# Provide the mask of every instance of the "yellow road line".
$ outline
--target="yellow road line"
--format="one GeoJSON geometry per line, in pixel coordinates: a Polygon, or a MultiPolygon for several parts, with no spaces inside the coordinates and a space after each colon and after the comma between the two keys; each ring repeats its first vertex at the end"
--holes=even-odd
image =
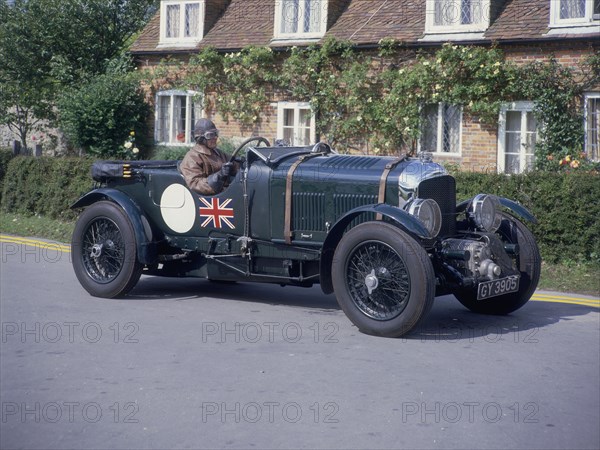
{"type": "Polygon", "coordinates": [[[11,243],[25,245],[37,246],[46,249],[58,250],[63,252],[70,253],[71,249],[70,246],[64,244],[49,242],[42,241],[34,239],[30,239],[12,236],[9,236],[0,234],[0,242],[11,243]]]}
{"type": "Polygon", "coordinates": [[[541,294],[534,294],[533,297],[536,297],[540,299],[546,298],[550,299],[561,298],[559,299],[571,300],[580,301],[580,300],[596,302],[600,305],[600,299],[575,297],[570,297],[561,295],[541,294]]]}
{"type": "Polygon", "coordinates": [[[565,300],[560,298],[554,299],[541,299],[533,297],[531,299],[532,301],[545,302],[554,303],[571,304],[591,307],[596,308],[600,308],[600,304],[596,302],[592,301],[591,302],[583,300],[579,301],[565,300]]]}
{"type": "MultiPolygon", "coordinates": [[[[543,302],[572,304],[586,306],[600,308],[600,299],[591,299],[575,297],[565,296],[557,294],[545,294],[539,293],[532,296],[531,300],[543,302]]],[[[42,241],[34,239],[25,238],[0,234],[0,242],[20,244],[25,245],[40,246],[47,249],[53,249],[62,251],[68,253],[72,252],[70,246],[64,244],[42,241]]]]}

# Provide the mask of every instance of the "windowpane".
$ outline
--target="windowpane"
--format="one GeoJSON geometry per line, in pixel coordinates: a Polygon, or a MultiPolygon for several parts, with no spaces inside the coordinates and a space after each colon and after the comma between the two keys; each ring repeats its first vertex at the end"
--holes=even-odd
{"type": "Polygon", "coordinates": [[[304,18],[303,31],[306,33],[312,33],[320,31],[321,14],[321,0],[304,0],[304,18]]]}
{"type": "Polygon", "coordinates": [[[285,109],[284,112],[284,127],[293,127],[294,125],[294,110],[292,109],[285,109]]]}
{"type": "Polygon", "coordinates": [[[590,97],[586,99],[586,151],[589,158],[596,160],[600,160],[600,97],[590,97]]]}
{"type": "Polygon", "coordinates": [[[180,5],[167,5],[166,24],[166,38],[174,38],[179,37],[180,23],[180,5]]]}
{"type": "Polygon", "coordinates": [[[595,0],[594,2],[593,15],[600,15],[600,0],[595,0]]]}
{"type": "Polygon", "coordinates": [[[465,25],[482,23],[484,19],[484,13],[482,4],[482,0],[434,0],[434,25],[439,26],[448,26],[460,24],[465,25]]]}
{"type": "Polygon", "coordinates": [[[169,117],[170,111],[170,96],[159,96],[157,104],[157,128],[156,133],[157,137],[157,141],[162,142],[169,142],[169,125],[170,121],[169,117]]]}
{"type": "Polygon", "coordinates": [[[423,114],[424,116],[423,121],[421,143],[422,150],[428,152],[437,152],[438,114],[439,109],[437,105],[428,105],[423,108],[423,114]]]}
{"type": "Polygon", "coordinates": [[[301,0],[283,0],[281,12],[281,33],[297,33],[298,29],[299,1],[301,0]]]}
{"type": "Polygon", "coordinates": [[[560,19],[566,19],[581,18],[585,17],[585,8],[586,0],[560,0],[560,19]]]}
{"type": "Polygon", "coordinates": [[[287,144],[292,145],[294,144],[293,133],[293,128],[284,128],[283,133],[283,139],[286,143],[287,144]]]}
{"type": "Polygon", "coordinates": [[[519,154],[521,145],[521,133],[517,132],[506,132],[506,145],[505,152],[508,154],[519,154]]]}
{"type": "Polygon", "coordinates": [[[518,154],[506,154],[505,157],[505,173],[514,174],[520,173],[520,169],[519,156],[518,154]]]}
{"type": "Polygon", "coordinates": [[[193,143],[193,126],[197,118],[202,117],[202,101],[194,102],[192,92],[189,93],[178,91],[172,93],[164,91],[157,96],[156,111],[156,127],[155,134],[157,142],[171,144],[178,144],[193,143]]]}
{"type": "Polygon", "coordinates": [[[443,152],[448,152],[455,153],[459,152],[460,138],[460,107],[449,105],[443,105],[442,111],[443,115],[443,131],[442,129],[443,137],[443,152]]]}
{"type": "Polygon", "coordinates": [[[310,110],[306,109],[299,109],[299,125],[302,127],[310,127],[311,119],[311,114],[310,110]]]}
{"type": "Polygon", "coordinates": [[[504,154],[504,173],[520,173],[534,168],[535,155],[534,155],[537,137],[537,121],[533,113],[527,103],[521,102],[516,102],[521,104],[515,106],[516,110],[510,110],[502,112],[501,114],[505,122],[502,139],[504,148],[499,151],[504,154]]]}
{"type": "Polygon", "coordinates": [[[192,4],[187,4],[185,8],[185,26],[184,37],[198,37],[199,32],[200,18],[200,3],[194,3],[192,4]]]}
{"type": "Polygon", "coordinates": [[[508,111],[506,114],[506,132],[513,131],[521,131],[521,111],[508,111]]]}

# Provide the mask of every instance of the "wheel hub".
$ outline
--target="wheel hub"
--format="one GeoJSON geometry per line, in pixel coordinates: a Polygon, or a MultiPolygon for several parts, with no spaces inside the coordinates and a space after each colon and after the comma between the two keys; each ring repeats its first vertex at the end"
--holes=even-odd
{"type": "Polygon", "coordinates": [[[375,274],[375,270],[373,269],[370,274],[368,274],[365,278],[365,284],[367,288],[369,296],[370,295],[371,295],[373,291],[377,289],[379,285],[379,281],[376,275],[375,274]]]}
{"type": "Polygon", "coordinates": [[[94,244],[91,250],[90,256],[93,258],[98,258],[102,255],[103,245],[104,244],[94,244]]]}

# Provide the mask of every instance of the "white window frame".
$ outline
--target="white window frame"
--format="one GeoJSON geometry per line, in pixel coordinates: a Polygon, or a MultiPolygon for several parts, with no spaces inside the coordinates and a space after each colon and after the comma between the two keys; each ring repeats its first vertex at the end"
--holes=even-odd
{"type": "Polygon", "coordinates": [[[205,0],[186,1],[176,0],[161,0],[160,21],[160,33],[159,46],[174,46],[180,45],[183,46],[187,46],[196,44],[202,40],[204,33],[205,5],[205,0]],[[198,35],[196,36],[187,37],[183,36],[185,25],[185,14],[186,6],[191,4],[199,4],[199,14],[198,35]],[[167,8],[174,5],[180,6],[180,17],[179,21],[180,27],[179,32],[179,36],[175,37],[166,37],[167,27],[167,8]]]}
{"type": "Polygon", "coordinates": [[[311,114],[310,127],[310,140],[309,144],[316,142],[316,125],[315,116],[309,102],[292,102],[285,101],[277,103],[277,139],[284,139],[284,110],[289,109],[294,110],[294,115],[293,136],[294,142],[288,143],[293,146],[300,140],[300,116],[299,114],[300,110],[309,110],[311,114]]]}
{"type": "MultiPolygon", "coordinates": [[[[585,151],[590,159],[596,161],[600,161],[600,138],[597,138],[596,146],[598,146],[596,149],[596,154],[590,154],[590,144],[588,141],[588,130],[591,126],[591,122],[592,118],[588,106],[588,100],[592,99],[596,99],[596,101],[600,101],[600,92],[589,92],[584,94],[584,119],[585,141],[584,145],[585,151]]],[[[596,119],[597,123],[595,124],[596,130],[600,130],[600,114],[596,119]]]]}
{"type": "Polygon", "coordinates": [[[195,120],[205,117],[205,111],[202,104],[202,100],[198,98],[198,93],[194,91],[174,90],[166,90],[157,92],[155,99],[155,128],[154,139],[157,144],[168,146],[194,146],[192,135],[194,124],[192,121],[192,110],[194,103],[199,104],[199,117],[195,117],[195,120]],[[177,96],[183,96],[187,97],[186,106],[186,127],[184,142],[177,141],[176,136],[175,104],[174,99],[177,96]],[[169,141],[164,141],[159,140],[159,117],[160,97],[170,97],[169,108],[169,141]]]}
{"type": "MultiPolygon", "coordinates": [[[[498,143],[498,148],[497,169],[498,173],[505,174],[506,146],[506,136],[507,112],[514,111],[521,113],[521,138],[519,156],[519,167],[523,169],[518,173],[523,173],[527,165],[526,153],[522,149],[527,143],[527,114],[522,113],[533,112],[535,104],[531,101],[518,101],[502,105],[499,118],[498,143]]],[[[538,124],[536,130],[536,143],[539,142],[539,138],[540,124],[538,124]]],[[[535,155],[535,151],[532,153],[535,155]]]]}
{"type": "Polygon", "coordinates": [[[550,27],[556,28],[567,27],[596,26],[596,27],[600,25],[600,14],[593,14],[594,4],[594,0],[585,0],[585,13],[583,17],[576,18],[562,19],[560,17],[561,4],[562,0],[550,0],[550,27]]]}
{"type": "MultiPolygon", "coordinates": [[[[275,4],[274,39],[279,40],[306,40],[322,38],[326,34],[328,11],[328,0],[311,0],[313,1],[317,1],[321,10],[320,25],[320,30],[317,32],[308,32],[298,31],[294,33],[285,33],[281,31],[283,21],[283,17],[286,12],[285,9],[287,4],[285,0],[277,0],[275,4]]],[[[298,0],[299,5],[298,18],[298,30],[302,29],[304,14],[304,10],[307,0],[298,0]]]]}
{"type": "MultiPolygon", "coordinates": [[[[463,117],[463,107],[460,105],[452,105],[459,108],[459,129],[458,152],[443,152],[443,128],[444,124],[443,117],[443,106],[447,103],[441,102],[437,104],[438,109],[437,116],[436,147],[436,148],[433,152],[436,156],[450,156],[454,157],[461,156],[462,152],[463,117]]],[[[420,137],[418,143],[418,151],[432,151],[429,149],[422,149],[422,138],[423,130],[421,130],[420,137]]]]}
{"type": "MultiPolygon", "coordinates": [[[[482,21],[477,23],[467,24],[458,23],[449,25],[436,25],[435,20],[436,0],[426,0],[426,23],[425,32],[430,34],[449,33],[482,32],[487,30],[490,24],[490,0],[476,0],[481,2],[481,7],[482,21]]],[[[449,3],[455,8],[459,8],[458,17],[460,20],[460,14],[461,2],[464,0],[449,0],[449,3]]],[[[453,16],[455,15],[453,11],[453,16]]]]}

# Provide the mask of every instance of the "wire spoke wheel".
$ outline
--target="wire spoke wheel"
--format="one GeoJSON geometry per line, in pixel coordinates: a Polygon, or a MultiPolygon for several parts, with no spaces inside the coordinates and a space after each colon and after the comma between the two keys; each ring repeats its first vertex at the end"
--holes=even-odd
{"type": "Polygon", "coordinates": [[[109,201],[98,201],[87,208],[80,216],[75,227],[72,242],[73,265],[75,273],[82,286],[93,296],[107,298],[113,298],[123,296],[128,293],[139,280],[143,267],[137,260],[136,237],[130,220],[121,207],[109,201]]]}
{"type": "Polygon", "coordinates": [[[337,246],[332,263],[332,282],[338,303],[350,320],[364,333],[389,337],[397,337],[407,333],[416,326],[432,306],[435,290],[435,276],[429,256],[418,241],[397,227],[383,222],[365,222],[346,232],[337,246]]]}
{"type": "Polygon", "coordinates": [[[358,245],[349,256],[346,264],[347,268],[348,289],[355,305],[367,316],[377,320],[387,320],[392,319],[402,313],[407,304],[410,293],[410,280],[405,263],[395,250],[383,242],[369,241],[358,245]]]}
{"type": "Polygon", "coordinates": [[[118,227],[115,222],[107,218],[98,218],[90,223],[83,236],[83,244],[82,253],[83,263],[87,273],[93,280],[99,283],[107,283],[116,278],[119,274],[123,266],[125,255],[125,246],[122,239],[122,235],[118,227]]]}

